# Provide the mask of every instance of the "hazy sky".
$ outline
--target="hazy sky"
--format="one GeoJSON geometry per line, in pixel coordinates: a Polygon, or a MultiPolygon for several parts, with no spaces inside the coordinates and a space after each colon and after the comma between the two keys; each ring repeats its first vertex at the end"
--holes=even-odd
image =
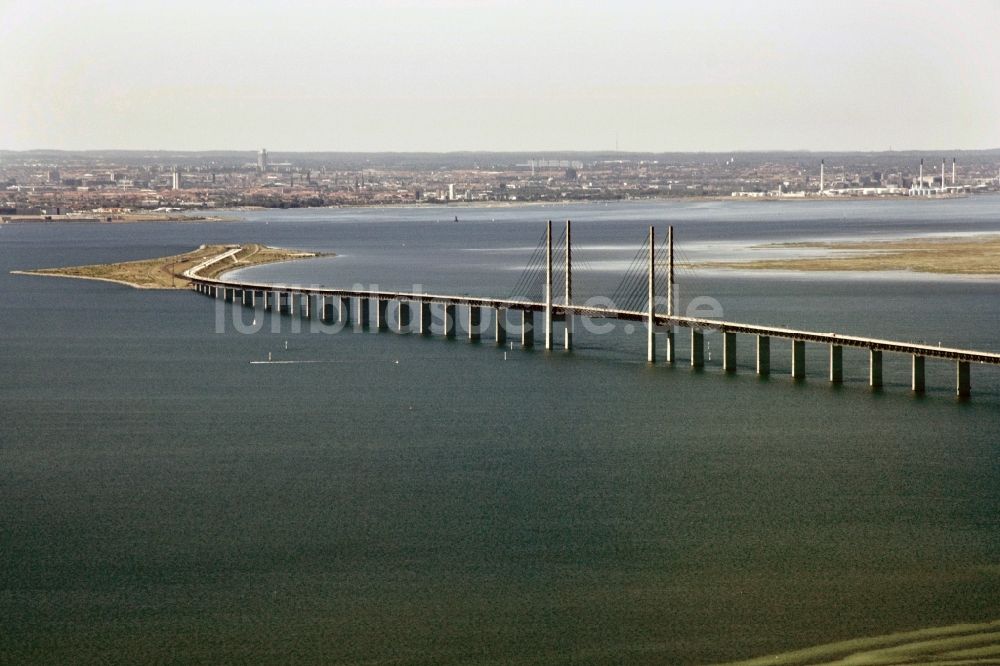
{"type": "Polygon", "coordinates": [[[462,2],[365,0],[360,2],[161,0],[0,0],[0,148],[116,148],[398,151],[612,149],[660,151],[787,149],[1000,148],[1000,0],[783,2],[743,1],[462,2]]]}

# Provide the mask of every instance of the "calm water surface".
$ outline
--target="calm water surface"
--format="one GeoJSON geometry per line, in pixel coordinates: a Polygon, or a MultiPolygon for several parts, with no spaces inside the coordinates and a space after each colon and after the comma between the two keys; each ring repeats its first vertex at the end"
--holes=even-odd
{"type": "MultiPolygon", "coordinates": [[[[825,348],[809,348],[807,381],[787,380],[790,351],[774,340],[772,378],[753,376],[752,340],[740,339],[740,374],[720,373],[721,339],[707,338],[717,353],[701,373],[677,366],[646,366],[643,330],[595,335],[580,326],[573,354],[528,351],[411,335],[293,332],[287,317],[274,322],[259,312],[260,333],[240,335],[229,311],[192,292],[143,292],[104,283],[10,275],[9,270],[141,258],[180,252],[202,243],[251,241],[338,253],[338,257],[248,269],[242,276],[279,281],[507,295],[537,244],[544,219],[574,219],[578,297],[613,294],[649,224],[675,224],[681,254],[692,260],[754,256],[756,244],[813,239],[1000,232],[1000,198],[981,197],[941,202],[656,203],[509,208],[324,210],[239,212],[229,224],[13,225],[0,226],[0,369],[5,380],[0,388],[0,662],[114,662],[709,663],[769,654],[853,637],[1000,618],[1000,370],[973,367],[973,400],[953,400],[953,366],[928,361],[928,396],[908,395],[908,361],[887,356],[885,390],[869,392],[863,351],[845,350],[845,386],[825,383],[825,348]],[[275,359],[321,361],[307,364],[251,365],[271,353],[275,359]]],[[[734,319],[1000,350],[1000,282],[864,273],[848,276],[681,271],[681,300],[710,295],[734,319]]]]}

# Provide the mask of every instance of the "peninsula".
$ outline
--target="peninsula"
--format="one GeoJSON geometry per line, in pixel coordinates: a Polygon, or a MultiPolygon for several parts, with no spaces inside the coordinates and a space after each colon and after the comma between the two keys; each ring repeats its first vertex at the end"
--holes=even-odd
{"type": "Polygon", "coordinates": [[[776,244],[758,247],[796,249],[819,249],[839,253],[831,256],[778,258],[744,261],[709,262],[699,263],[698,267],[749,270],[839,271],[865,272],[872,271],[898,271],[975,276],[1000,276],[1000,235],[979,235],[960,237],[938,237],[897,240],[834,242],[811,242],[776,244]]]}
{"type": "Polygon", "coordinates": [[[141,289],[187,289],[191,283],[184,272],[197,268],[198,277],[215,278],[227,271],[258,265],[298,259],[329,255],[271,247],[259,244],[223,245],[205,245],[186,253],[164,257],[126,262],[16,271],[11,273],[89,279],[115,282],[141,289]]]}

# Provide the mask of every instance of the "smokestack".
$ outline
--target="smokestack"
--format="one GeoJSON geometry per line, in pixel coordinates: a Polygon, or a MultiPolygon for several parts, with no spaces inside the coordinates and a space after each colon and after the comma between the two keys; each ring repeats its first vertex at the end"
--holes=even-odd
{"type": "Polygon", "coordinates": [[[825,160],[821,160],[820,178],[819,191],[821,194],[824,189],[824,174],[825,160]]]}
{"type": "Polygon", "coordinates": [[[952,179],[951,177],[952,186],[956,186],[956,160],[957,159],[953,158],[952,165],[952,179]]]}
{"type": "Polygon", "coordinates": [[[945,171],[946,159],[942,157],[941,174],[941,189],[943,193],[945,186],[945,171]]]}
{"type": "Polygon", "coordinates": [[[921,188],[923,185],[923,172],[924,160],[922,157],[920,162],[919,177],[919,181],[921,188]]]}

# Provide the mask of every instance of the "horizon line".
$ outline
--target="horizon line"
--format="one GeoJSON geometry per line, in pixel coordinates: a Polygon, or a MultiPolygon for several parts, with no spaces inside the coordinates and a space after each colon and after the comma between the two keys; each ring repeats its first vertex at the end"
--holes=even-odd
{"type": "Polygon", "coordinates": [[[857,153],[880,154],[925,152],[933,153],[950,152],[1000,152],[1000,146],[984,148],[942,148],[828,149],[801,148],[797,149],[768,149],[764,148],[729,150],[628,150],[608,148],[600,149],[508,149],[502,150],[486,149],[426,150],[376,150],[272,149],[262,146],[248,149],[240,148],[173,149],[169,148],[54,148],[50,147],[18,149],[0,148],[0,152],[7,153],[55,152],[72,153],[129,152],[212,153],[256,153],[262,148],[272,153],[325,154],[343,154],[456,155],[493,154],[583,154],[587,153],[634,154],[711,154],[726,155],[756,153],[857,153]]]}

